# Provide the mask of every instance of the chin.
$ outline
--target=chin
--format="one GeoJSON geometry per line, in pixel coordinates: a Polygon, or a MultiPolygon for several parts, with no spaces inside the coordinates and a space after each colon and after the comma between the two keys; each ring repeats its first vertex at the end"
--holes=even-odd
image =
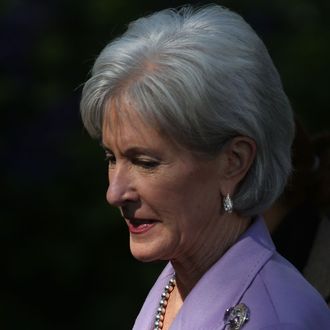
{"type": "Polygon", "coordinates": [[[146,244],[141,244],[131,243],[130,246],[130,250],[133,257],[138,260],[142,262],[153,262],[161,260],[164,260],[163,255],[163,253],[161,253],[161,250],[153,248],[150,245],[146,244]]]}
{"type": "Polygon", "coordinates": [[[131,253],[133,257],[139,261],[147,263],[150,262],[158,261],[160,259],[156,257],[149,254],[138,253],[134,251],[131,250],[131,253]]]}

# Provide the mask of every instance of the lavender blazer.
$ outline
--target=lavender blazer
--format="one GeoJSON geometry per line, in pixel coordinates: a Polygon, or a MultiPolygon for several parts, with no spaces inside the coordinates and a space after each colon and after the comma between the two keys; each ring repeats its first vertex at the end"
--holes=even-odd
{"type": "MultiPolygon", "coordinates": [[[[240,329],[247,330],[330,330],[330,310],[317,292],[300,274],[289,262],[277,253],[262,218],[258,217],[234,246],[229,249],[217,263],[212,266],[209,270],[199,281],[186,298],[183,305],[171,326],[171,330],[219,330],[230,329],[225,324],[224,315],[227,308],[236,306],[240,303],[244,303],[250,310],[250,319],[240,329]]],[[[170,262],[162,272],[149,294],[135,322],[133,330],[149,330],[153,329],[154,318],[163,289],[175,272],[170,262]]]]}

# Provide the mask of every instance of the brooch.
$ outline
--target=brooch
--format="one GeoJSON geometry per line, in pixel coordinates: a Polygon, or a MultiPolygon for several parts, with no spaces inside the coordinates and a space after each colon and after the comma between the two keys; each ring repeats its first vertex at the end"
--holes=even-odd
{"type": "Polygon", "coordinates": [[[233,307],[231,307],[226,310],[224,317],[225,325],[229,326],[228,330],[238,330],[242,328],[245,323],[249,320],[250,316],[250,311],[248,307],[243,303],[241,303],[233,307]]]}

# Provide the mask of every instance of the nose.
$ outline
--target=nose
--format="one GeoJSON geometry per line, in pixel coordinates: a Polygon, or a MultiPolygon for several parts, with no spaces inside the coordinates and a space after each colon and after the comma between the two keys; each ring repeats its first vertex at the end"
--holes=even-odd
{"type": "Polygon", "coordinates": [[[118,207],[124,206],[128,203],[130,203],[138,201],[138,194],[134,186],[134,184],[129,172],[123,167],[119,167],[117,164],[115,169],[111,169],[109,173],[109,184],[106,195],[106,198],[109,204],[118,207]]]}

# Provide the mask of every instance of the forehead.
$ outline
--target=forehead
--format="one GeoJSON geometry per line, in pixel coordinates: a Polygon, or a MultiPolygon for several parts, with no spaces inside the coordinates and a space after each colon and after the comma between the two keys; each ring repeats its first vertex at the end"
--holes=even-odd
{"type": "Polygon", "coordinates": [[[133,104],[129,102],[120,102],[118,105],[117,102],[109,102],[104,115],[102,133],[102,141],[104,145],[115,144],[119,146],[125,145],[139,144],[145,146],[160,145],[168,147],[174,147],[175,143],[170,140],[159,128],[156,124],[152,124],[151,121],[146,120],[138,111],[136,111],[133,104]]]}

